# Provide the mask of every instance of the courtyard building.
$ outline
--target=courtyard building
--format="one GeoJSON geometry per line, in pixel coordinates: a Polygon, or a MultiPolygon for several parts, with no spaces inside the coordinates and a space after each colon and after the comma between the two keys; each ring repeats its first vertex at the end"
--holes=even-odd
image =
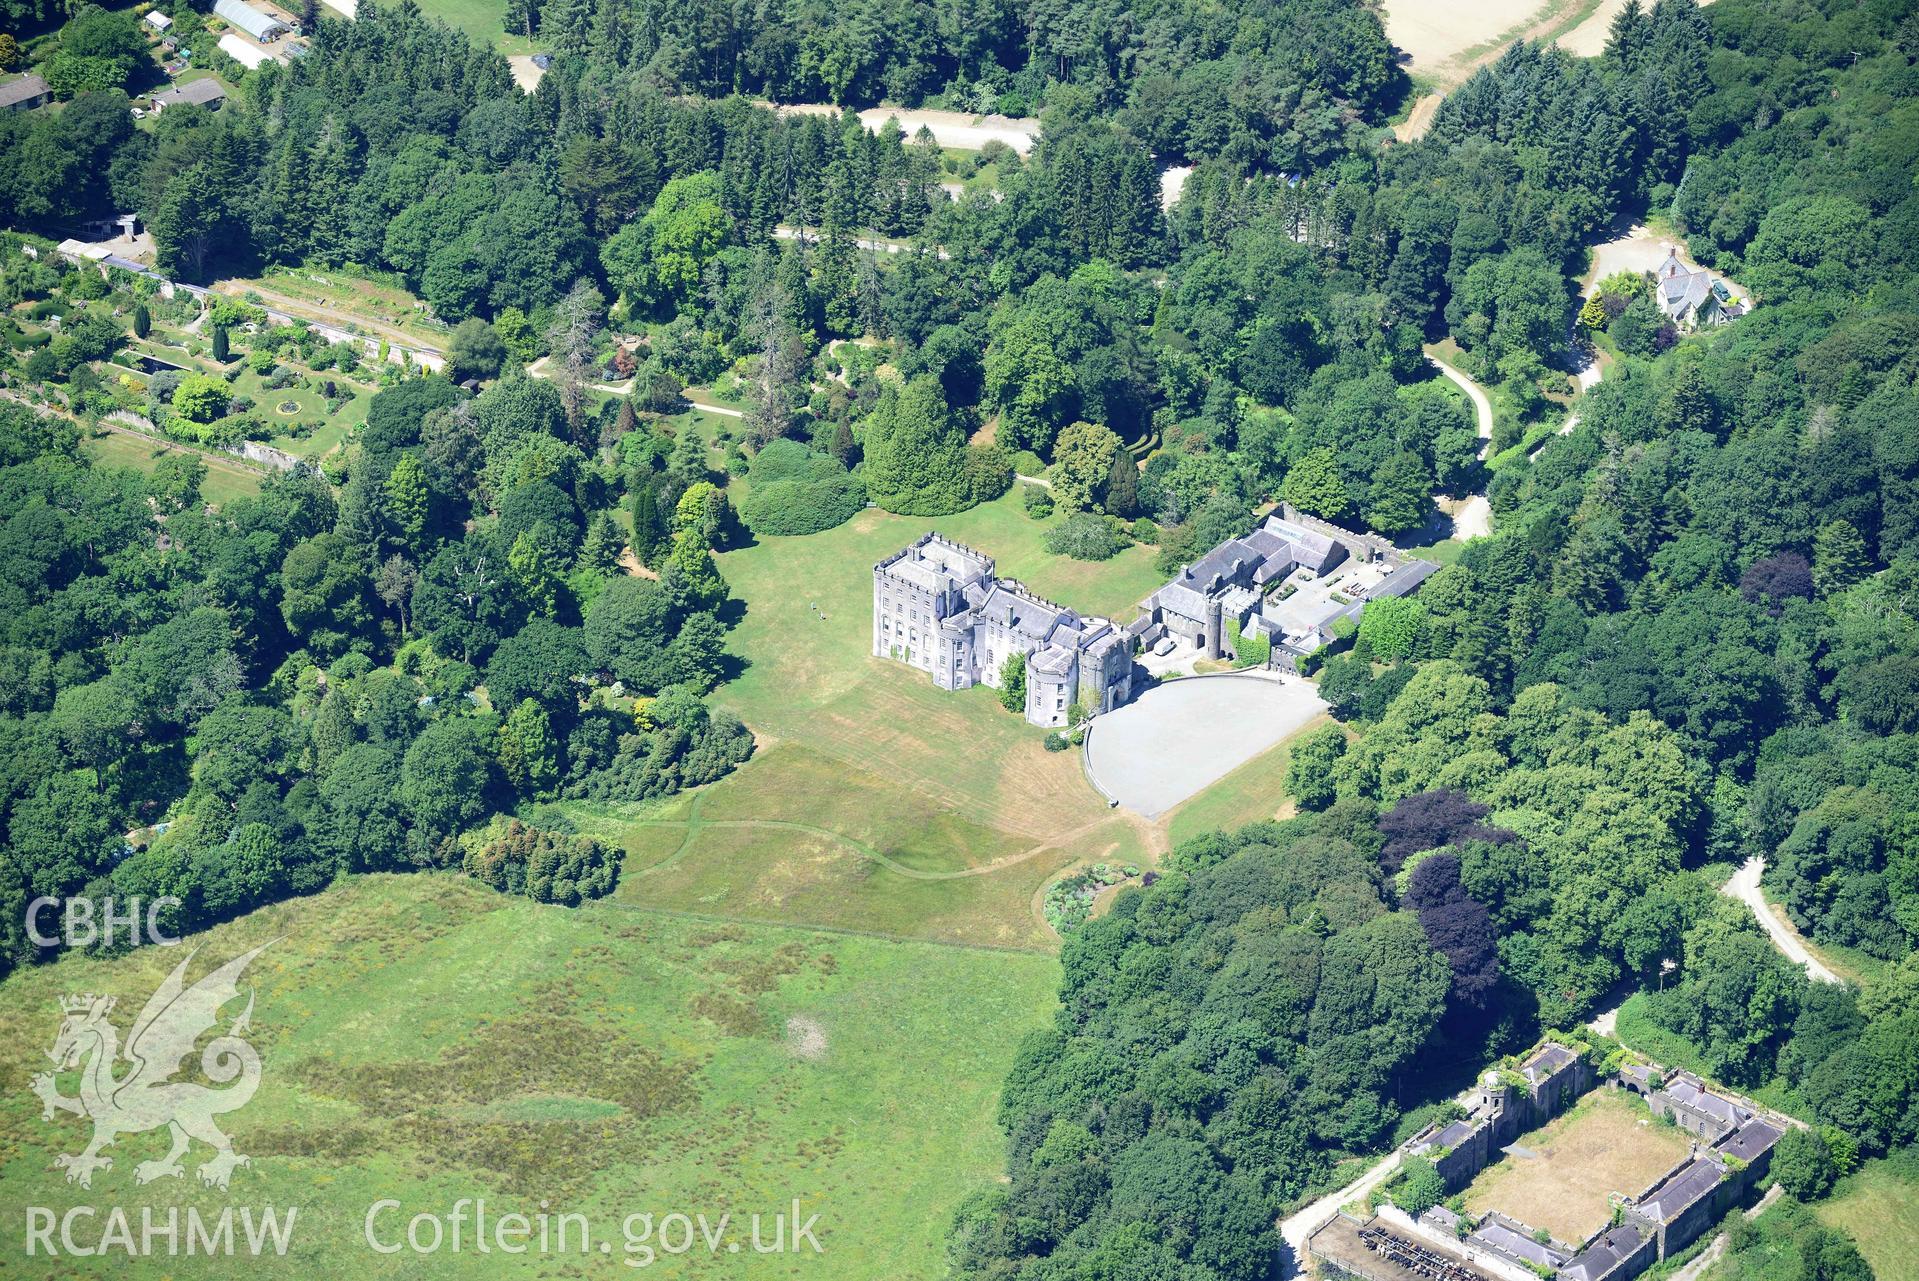
{"type": "MultiPolygon", "coordinates": [[[[1437,1206],[1412,1221],[1385,1206],[1370,1225],[1374,1252],[1438,1244],[1463,1248],[1467,1262],[1515,1281],[1530,1273],[1563,1281],[1625,1281],[1688,1247],[1752,1192],[1769,1170],[1771,1155],[1789,1122],[1766,1115],[1749,1100],[1717,1092],[1691,1072],[1667,1073],[1650,1063],[1627,1062],[1601,1080],[1582,1052],[1549,1040],[1511,1068],[1486,1072],[1467,1117],[1435,1124],[1409,1141],[1407,1152],[1430,1160],[1451,1193],[1464,1189],[1463,1201],[1482,1200],[1480,1212],[1465,1215],[1437,1206]],[[1603,1222],[1574,1203],[1596,1200],[1607,1174],[1593,1163],[1613,1160],[1620,1144],[1608,1143],[1601,1158],[1567,1132],[1541,1142],[1523,1133],[1573,1109],[1583,1095],[1602,1083],[1623,1095],[1638,1095],[1657,1119],[1669,1120],[1685,1139],[1685,1150],[1641,1186],[1613,1187],[1603,1197],[1610,1216],[1603,1222]],[[1513,1159],[1537,1164],[1535,1171],[1518,1182],[1478,1183],[1481,1172],[1513,1159]],[[1519,1198],[1531,1206],[1527,1217],[1548,1217],[1545,1227],[1536,1226],[1482,1203],[1487,1196],[1519,1198]],[[1571,1233],[1568,1218],[1588,1224],[1571,1233]]],[[[1574,1117],[1580,1126],[1602,1124],[1599,1112],[1590,1109],[1574,1117]]]]}
{"type": "Polygon", "coordinates": [[[1259,627],[1259,605],[1266,588],[1302,568],[1320,577],[1347,557],[1347,549],[1331,536],[1275,515],[1248,534],[1219,544],[1142,604],[1142,618],[1160,634],[1174,636],[1195,646],[1206,659],[1223,656],[1227,622],[1238,628],[1259,627]]]}

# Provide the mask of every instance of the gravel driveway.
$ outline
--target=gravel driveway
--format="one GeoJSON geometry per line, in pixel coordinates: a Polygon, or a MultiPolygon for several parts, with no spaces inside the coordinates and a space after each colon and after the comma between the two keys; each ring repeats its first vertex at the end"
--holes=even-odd
{"type": "Polygon", "coordinates": [[[1179,679],[1153,688],[1126,706],[1097,718],[1087,740],[1086,763],[1095,784],[1108,798],[1146,817],[1156,817],[1201,791],[1247,761],[1280,743],[1326,709],[1314,686],[1298,677],[1246,673],[1179,679]]]}

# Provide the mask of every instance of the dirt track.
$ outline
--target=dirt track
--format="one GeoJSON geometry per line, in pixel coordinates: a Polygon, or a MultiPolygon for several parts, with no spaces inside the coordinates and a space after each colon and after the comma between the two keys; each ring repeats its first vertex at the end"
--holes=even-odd
{"type": "MultiPolygon", "coordinates": [[[[879,107],[858,112],[859,120],[870,130],[877,132],[890,119],[897,119],[909,140],[924,126],[939,146],[977,151],[990,141],[1002,142],[1021,156],[1030,152],[1039,135],[1039,122],[1036,118],[970,114],[940,110],[879,107]]],[[[783,114],[839,115],[841,108],[828,104],[776,104],[773,109],[783,114]]]]}
{"type": "Polygon", "coordinates": [[[1388,38],[1408,56],[1407,70],[1434,88],[1415,102],[1407,119],[1394,127],[1395,136],[1404,143],[1422,136],[1429,129],[1444,96],[1478,70],[1492,63],[1515,41],[1551,41],[1579,56],[1593,56],[1603,51],[1613,18],[1624,6],[1624,0],[1599,0],[1596,8],[1567,29],[1584,5],[1582,0],[1497,0],[1463,7],[1447,0],[1386,0],[1383,13],[1388,38]]]}

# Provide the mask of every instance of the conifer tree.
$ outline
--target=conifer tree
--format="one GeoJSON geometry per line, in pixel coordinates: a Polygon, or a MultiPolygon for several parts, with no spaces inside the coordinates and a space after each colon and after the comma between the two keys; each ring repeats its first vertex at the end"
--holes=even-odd
{"type": "Polygon", "coordinates": [[[1104,507],[1109,514],[1129,519],[1138,514],[1138,470],[1133,456],[1123,448],[1114,455],[1105,491],[1104,507]]]}
{"type": "Polygon", "coordinates": [[[632,494],[630,508],[633,520],[632,544],[636,557],[647,566],[653,566],[665,539],[664,524],[659,510],[658,493],[650,478],[636,486],[632,494]]]}
{"type": "Polygon", "coordinates": [[[924,374],[899,391],[887,388],[867,422],[863,444],[869,493],[873,501],[885,510],[908,515],[938,515],[962,510],[972,503],[966,480],[966,439],[951,416],[937,378],[924,374]]]}

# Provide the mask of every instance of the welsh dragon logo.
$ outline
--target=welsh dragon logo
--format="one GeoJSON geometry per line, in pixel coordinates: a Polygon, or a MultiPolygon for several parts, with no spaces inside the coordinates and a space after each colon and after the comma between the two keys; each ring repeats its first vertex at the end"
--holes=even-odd
{"type": "Polygon", "coordinates": [[[82,1068],[78,1098],[60,1096],[52,1072],[36,1074],[30,1085],[43,1104],[43,1120],[65,1111],[90,1119],[95,1130],[81,1153],[55,1157],[67,1180],[89,1188],[95,1171],[111,1170],[112,1160],[100,1153],[119,1136],[168,1127],[172,1146],[163,1159],[139,1162],[134,1171],[139,1184],[183,1174],[181,1160],[195,1139],[213,1147],[213,1155],[196,1169],[203,1184],[225,1190],[234,1168],[250,1164],[215,1123],[216,1117],[244,1106],[253,1097],[262,1075],[260,1054],[240,1035],[248,1029],[254,997],[225,1031],[210,1041],[200,1055],[201,1072],[220,1089],[175,1079],[202,1034],[215,1026],[221,1008],[237,997],[240,974],[271,942],[242,955],[187,986],[183,978],[194,955],[190,953],[149,998],[130,1029],[123,1056],[118,1030],[109,1019],[115,998],[89,995],[64,997],[60,1003],[65,1018],[48,1056],[60,1071],[82,1068]]]}

